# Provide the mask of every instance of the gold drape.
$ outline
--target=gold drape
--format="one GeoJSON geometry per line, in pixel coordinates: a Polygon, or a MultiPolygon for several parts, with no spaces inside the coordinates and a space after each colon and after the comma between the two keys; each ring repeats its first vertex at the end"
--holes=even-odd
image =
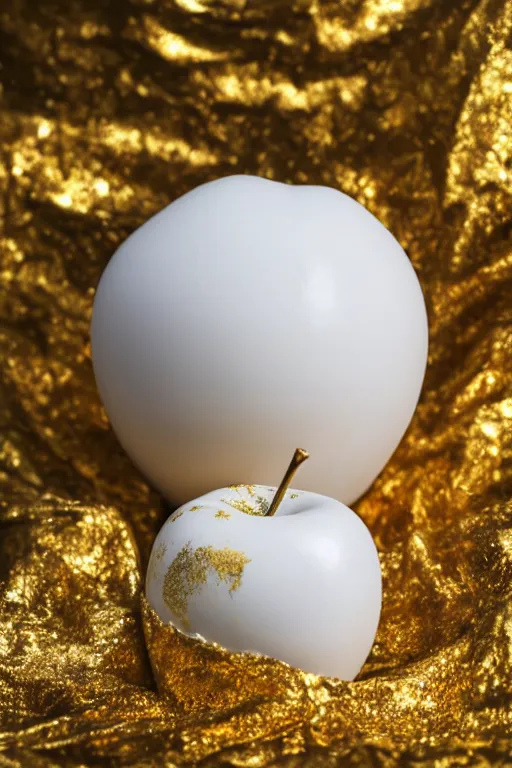
{"type": "Polygon", "coordinates": [[[0,6],[1,259],[0,638],[0,767],[112,765],[228,767],[371,765],[505,765],[510,750],[512,655],[512,369],[512,246],[510,225],[512,205],[512,5],[505,0],[295,0],[9,0],[0,6]],[[309,676],[276,662],[243,657],[189,641],[164,628],[139,597],[150,545],[164,517],[162,506],[117,445],[100,406],[91,370],[88,331],[94,289],[108,258],[127,234],[174,198],[203,181],[236,172],[258,174],[283,181],[332,185],[357,198],[382,220],[406,248],[423,284],[430,318],[431,348],[425,387],[414,421],[395,456],[357,509],[372,530],[381,553],[385,587],[382,620],[376,644],[359,680],[351,684],[309,676]]]}

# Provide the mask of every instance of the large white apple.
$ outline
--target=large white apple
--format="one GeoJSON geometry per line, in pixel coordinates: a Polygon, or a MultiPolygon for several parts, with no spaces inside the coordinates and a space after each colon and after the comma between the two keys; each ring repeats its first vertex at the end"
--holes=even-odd
{"type": "Polygon", "coordinates": [[[95,299],[92,326],[93,363],[101,398],[120,441],[139,468],[176,505],[214,488],[240,481],[276,485],[276,469],[286,461],[289,445],[307,444],[314,456],[300,478],[304,488],[350,503],[368,488],[396,448],[414,412],[423,379],[427,354],[427,322],[423,297],[415,272],[400,245],[378,220],[354,200],[334,189],[309,186],[292,186],[248,176],[236,176],[205,184],[179,199],[142,226],[115,253],[103,275],[95,299]]]}
{"type": "Polygon", "coordinates": [[[381,572],[376,549],[368,529],[354,512],[338,501],[311,492],[289,491],[272,518],[264,516],[275,489],[257,485],[226,488],[209,493],[177,510],[165,523],[154,544],[147,573],[146,594],[148,601],[163,620],[182,631],[218,643],[231,650],[254,652],[279,659],[308,672],[351,680],[357,675],[371,648],[378,625],[381,603],[381,572]]]}

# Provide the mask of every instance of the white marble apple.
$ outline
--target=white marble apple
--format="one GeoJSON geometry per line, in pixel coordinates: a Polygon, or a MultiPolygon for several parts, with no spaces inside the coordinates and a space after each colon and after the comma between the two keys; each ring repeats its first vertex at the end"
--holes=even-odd
{"type": "Polygon", "coordinates": [[[381,605],[381,572],[376,549],[368,529],[354,512],[337,500],[309,492],[287,491],[274,515],[268,515],[269,504],[277,489],[256,485],[242,485],[220,489],[182,506],[165,523],[154,543],[146,580],[146,598],[163,621],[190,635],[196,635],[235,651],[249,651],[279,659],[311,673],[351,680],[357,675],[370,651],[378,625],[381,605]]]}
{"type": "Polygon", "coordinates": [[[421,388],[427,356],[427,320],[422,292],[411,264],[398,242],[372,214],[346,195],[326,187],[292,186],[250,176],[232,176],[200,186],[167,207],[128,238],[111,259],[98,286],[92,321],[92,357],[100,394],[116,434],[129,455],[157,488],[176,504],[236,481],[277,485],[276,470],[286,459],[290,444],[307,444],[314,455],[301,479],[302,487],[350,503],[368,488],[397,446],[413,414],[421,388]]]}

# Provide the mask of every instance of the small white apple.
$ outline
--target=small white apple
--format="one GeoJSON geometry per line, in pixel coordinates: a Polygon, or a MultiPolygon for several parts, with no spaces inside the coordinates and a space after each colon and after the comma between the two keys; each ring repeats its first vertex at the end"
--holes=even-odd
{"type": "Polygon", "coordinates": [[[111,260],[100,281],[95,300],[91,332],[93,364],[100,395],[121,444],[148,478],[176,505],[234,481],[277,485],[276,468],[286,460],[290,444],[307,444],[317,459],[303,471],[303,489],[326,494],[349,504],[369,487],[397,446],[415,410],[426,366],[428,333],[424,299],[412,265],[397,241],[371,213],[341,192],[327,187],[292,186],[250,176],[234,176],[202,185],[164,209],[128,238],[111,260]]]}
{"type": "Polygon", "coordinates": [[[256,485],[240,485],[217,490],[179,508],[164,524],[154,543],[146,580],[146,597],[161,619],[187,634],[196,635],[235,651],[249,651],[276,658],[311,673],[352,681],[370,652],[378,625],[381,605],[381,573],[377,551],[368,529],[354,512],[336,500],[310,492],[288,491],[273,516],[268,516],[269,504],[277,489],[256,485]]]}

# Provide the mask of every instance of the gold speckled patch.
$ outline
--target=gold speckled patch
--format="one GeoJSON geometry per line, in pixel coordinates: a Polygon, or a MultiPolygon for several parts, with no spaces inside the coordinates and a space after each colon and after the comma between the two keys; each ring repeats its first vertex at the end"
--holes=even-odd
{"type": "Polygon", "coordinates": [[[195,506],[191,507],[189,511],[193,512],[197,511],[201,509],[203,509],[204,505],[193,505],[195,506]]]}
{"type": "Polygon", "coordinates": [[[235,491],[240,498],[224,497],[222,502],[243,513],[256,516],[265,516],[271,503],[264,497],[256,494],[255,486],[251,485],[236,485],[229,488],[235,491]],[[244,489],[252,499],[243,498],[242,493],[244,489]]]}
{"type": "Polygon", "coordinates": [[[147,577],[149,581],[153,579],[155,575],[156,569],[157,564],[161,561],[165,554],[167,550],[167,546],[165,542],[161,542],[156,549],[153,549],[150,559],[148,567],[148,575],[147,577]]]}
{"type": "Polygon", "coordinates": [[[229,519],[231,518],[231,514],[222,510],[218,510],[216,514],[215,513],[215,518],[224,519],[229,519]]]}
{"type": "Polygon", "coordinates": [[[166,604],[176,617],[180,619],[187,631],[190,627],[188,616],[188,600],[202,585],[206,584],[209,573],[216,573],[218,586],[223,582],[229,583],[229,592],[233,594],[240,586],[244,568],[251,561],[243,553],[226,547],[222,549],[216,549],[211,546],[201,546],[194,550],[189,541],[178,553],[170,565],[164,579],[163,590],[163,597],[166,604]]]}
{"type": "Polygon", "coordinates": [[[253,514],[264,516],[268,511],[270,503],[266,498],[261,496],[257,496],[256,501],[257,503],[254,509],[253,514]]]}
{"type": "Polygon", "coordinates": [[[241,499],[223,498],[222,502],[241,512],[251,515],[255,514],[253,505],[245,499],[241,499]]]}
{"type": "Polygon", "coordinates": [[[158,562],[162,559],[165,554],[167,550],[167,545],[165,542],[161,542],[157,548],[155,552],[155,558],[158,562]]]}
{"type": "Polygon", "coordinates": [[[251,496],[255,496],[255,487],[254,485],[246,484],[239,484],[237,485],[233,485],[229,486],[230,489],[238,492],[239,494],[242,489],[245,489],[247,493],[251,496]]]}
{"type": "Polygon", "coordinates": [[[269,502],[264,497],[256,496],[254,504],[245,499],[222,498],[222,502],[225,503],[235,509],[249,515],[260,516],[264,516],[268,510],[269,506],[269,502]]]}

